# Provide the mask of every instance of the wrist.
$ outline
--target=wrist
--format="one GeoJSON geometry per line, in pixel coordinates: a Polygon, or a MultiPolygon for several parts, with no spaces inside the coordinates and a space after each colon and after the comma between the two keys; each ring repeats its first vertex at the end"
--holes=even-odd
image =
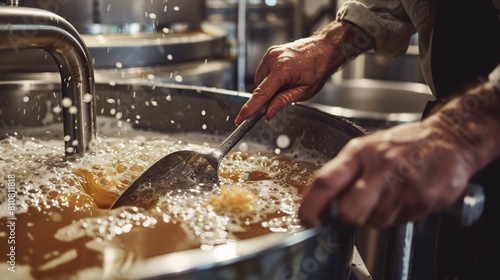
{"type": "Polygon", "coordinates": [[[373,49],[375,44],[374,40],[370,37],[360,28],[351,22],[345,21],[337,22],[339,21],[334,21],[315,32],[311,37],[315,39],[324,49],[328,49],[333,68],[337,69],[366,51],[373,49]]]}
{"type": "Polygon", "coordinates": [[[474,172],[479,170],[493,160],[500,156],[500,94],[498,90],[493,87],[491,83],[484,83],[465,91],[448,102],[441,107],[432,115],[424,121],[443,131],[446,137],[457,149],[457,153],[462,153],[474,172]]]}

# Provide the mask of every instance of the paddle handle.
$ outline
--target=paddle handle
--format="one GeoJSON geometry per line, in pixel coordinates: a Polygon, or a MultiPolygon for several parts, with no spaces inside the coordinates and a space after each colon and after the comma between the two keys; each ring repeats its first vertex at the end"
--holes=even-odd
{"type": "Polygon", "coordinates": [[[219,147],[212,152],[212,155],[216,157],[219,163],[225,155],[245,136],[264,115],[271,100],[269,100],[255,113],[245,120],[219,145],[219,147]]]}

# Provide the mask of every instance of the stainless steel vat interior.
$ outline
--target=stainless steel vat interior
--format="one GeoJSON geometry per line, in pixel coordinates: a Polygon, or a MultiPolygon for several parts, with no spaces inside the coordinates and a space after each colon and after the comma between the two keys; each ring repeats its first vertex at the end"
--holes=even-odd
{"type": "MultiPolygon", "coordinates": [[[[206,277],[225,277],[243,279],[267,279],[307,275],[314,279],[345,279],[350,272],[354,233],[353,228],[333,223],[326,227],[302,231],[291,236],[274,235],[253,238],[241,243],[231,244],[220,249],[227,253],[221,257],[220,252],[194,251],[176,253],[147,260],[127,270],[122,267],[114,267],[115,272],[124,277],[142,278],[207,279],[206,277]],[[171,266],[169,262],[172,258],[183,259],[183,266],[171,266]]],[[[234,129],[233,121],[240,108],[249,97],[248,93],[202,87],[177,85],[118,83],[114,85],[96,84],[98,113],[97,126],[98,136],[110,135],[111,131],[118,131],[120,137],[127,137],[127,131],[155,130],[167,133],[202,132],[221,139],[234,129]],[[198,112],[207,111],[204,117],[198,112]],[[137,114],[141,115],[141,119],[134,119],[137,114]],[[152,101],[157,105],[151,106],[152,101]]],[[[249,143],[256,143],[272,152],[278,147],[276,140],[279,135],[287,135],[292,143],[289,148],[281,148],[281,154],[300,157],[302,153],[312,150],[329,158],[334,157],[343,145],[353,138],[364,135],[364,130],[345,119],[327,114],[316,109],[297,104],[288,107],[271,121],[260,121],[243,140],[249,143]],[[298,144],[303,149],[296,149],[298,144]]],[[[0,101],[0,119],[1,137],[11,135],[62,139],[60,117],[53,109],[60,104],[60,85],[42,81],[0,81],[0,91],[3,97],[0,101]],[[36,114],[17,112],[17,108],[35,109],[36,114]]],[[[112,251],[105,257],[114,258],[112,251]]]]}

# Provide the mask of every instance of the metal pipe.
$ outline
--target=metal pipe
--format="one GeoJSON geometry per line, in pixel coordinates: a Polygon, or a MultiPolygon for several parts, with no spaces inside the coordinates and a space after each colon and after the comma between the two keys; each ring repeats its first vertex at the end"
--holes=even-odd
{"type": "Polygon", "coordinates": [[[237,91],[245,91],[246,60],[246,12],[247,0],[238,0],[237,21],[237,40],[238,44],[237,65],[237,91]]]}
{"type": "Polygon", "coordinates": [[[94,73],[89,52],[83,40],[73,26],[63,18],[53,13],[39,9],[20,7],[0,7],[0,50],[12,50],[16,52],[23,49],[43,49],[53,57],[58,65],[60,72],[62,84],[62,96],[65,150],[67,155],[86,152],[90,149],[92,141],[96,140],[95,117],[95,102],[94,73]]]}

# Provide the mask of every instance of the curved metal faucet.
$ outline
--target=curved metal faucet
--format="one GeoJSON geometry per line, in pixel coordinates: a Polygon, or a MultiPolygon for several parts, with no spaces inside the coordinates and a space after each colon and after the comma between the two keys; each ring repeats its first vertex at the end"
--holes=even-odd
{"type": "Polygon", "coordinates": [[[54,58],[59,67],[62,84],[63,113],[65,150],[67,155],[86,152],[90,149],[92,141],[96,139],[95,118],[95,104],[94,73],[89,52],[79,34],[73,26],[63,18],[54,13],[39,9],[20,7],[0,7],[0,50],[6,50],[11,49],[16,52],[21,49],[31,49],[36,48],[45,50],[54,58]]]}

